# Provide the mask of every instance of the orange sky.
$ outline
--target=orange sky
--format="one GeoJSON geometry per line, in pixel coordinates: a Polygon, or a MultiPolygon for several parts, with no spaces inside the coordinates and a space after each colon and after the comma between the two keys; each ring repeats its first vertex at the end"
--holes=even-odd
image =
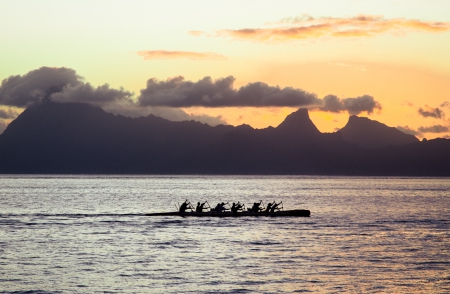
{"type": "MultiPolygon", "coordinates": [[[[132,100],[139,101],[141,90],[146,88],[147,80],[164,81],[181,75],[185,81],[195,83],[208,76],[214,81],[231,76],[235,77],[233,87],[236,91],[250,83],[262,83],[272,87],[300,89],[316,95],[319,100],[328,95],[336,95],[341,100],[369,95],[382,107],[370,113],[366,111],[358,113],[391,126],[415,131],[418,137],[432,138],[450,136],[449,106],[450,64],[450,2],[445,0],[423,1],[354,0],[292,1],[288,0],[257,2],[253,1],[168,1],[163,3],[154,1],[132,0],[126,3],[113,3],[103,0],[93,2],[82,0],[75,3],[50,0],[39,1],[25,0],[0,4],[0,36],[4,44],[0,48],[0,79],[4,80],[13,75],[23,76],[44,66],[72,69],[94,88],[107,84],[110,88],[133,92],[132,100]]],[[[246,123],[256,128],[278,125],[287,114],[302,106],[220,107],[199,106],[176,108],[170,110],[158,109],[151,106],[141,107],[134,105],[127,113],[146,115],[152,113],[171,119],[202,119],[209,116],[234,125],[246,123]]],[[[310,117],[321,131],[330,132],[343,127],[348,119],[349,111],[325,112],[311,106],[310,117]]],[[[0,133],[25,106],[16,107],[7,101],[5,86],[0,91],[0,133]]]]}

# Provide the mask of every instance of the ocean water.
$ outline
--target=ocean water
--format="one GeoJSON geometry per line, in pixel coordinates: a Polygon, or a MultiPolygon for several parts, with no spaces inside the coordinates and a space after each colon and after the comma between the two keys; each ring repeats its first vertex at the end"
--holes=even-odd
{"type": "Polygon", "coordinates": [[[0,293],[294,293],[450,293],[450,178],[386,178],[275,176],[4,176],[0,177],[0,293]],[[266,204],[272,201],[283,201],[284,209],[310,209],[312,217],[268,218],[217,218],[148,217],[144,213],[171,211],[186,198],[194,203],[206,200],[210,203],[239,201],[248,204],[261,200],[266,204]]]}

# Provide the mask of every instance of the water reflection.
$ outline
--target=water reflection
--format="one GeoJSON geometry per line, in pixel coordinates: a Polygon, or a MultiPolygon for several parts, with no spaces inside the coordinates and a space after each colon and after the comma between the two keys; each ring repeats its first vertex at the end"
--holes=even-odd
{"type": "Polygon", "coordinates": [[[293,177],[44,177],[2,177],[0,183],[0,203],[2,210],[0,217],[0,288],[8,292],[32,290],[71,292],[145,293],[214,292],[302,292],[397,293],[450,292],[449,262],[450,254],[448,245],[450,224],[448,220],[450,183],[445,179],[376,179],[293,177]],[[193,201],[207,199],[212,203],[223,201],[239,201],[249,203],[262,199],[265,203],[275,200],[282,200],[293,208],[306,208],[312,211],[312,218],[212,218],[144,217],[141,213],[164,211],[187,198],[193,201]]]}

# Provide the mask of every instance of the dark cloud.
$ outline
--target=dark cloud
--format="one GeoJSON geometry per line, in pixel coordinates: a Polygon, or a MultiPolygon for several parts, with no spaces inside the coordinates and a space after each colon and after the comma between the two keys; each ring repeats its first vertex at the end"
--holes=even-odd
{"type": "Polygon", "coordinates": [[[419,108],[418,113],[424,117],[442,118],[446,117],[445,116],[445,114],[441,109],[437,108],[432,108],[427,105],[426,104],[424,108],[419,108]]]}
{"type": "Polygon", "coordinates": [[[325,111],[332,112],[336,112],[336,113],[340,112],[344,110],[344,106],[341,99],[334,95],[328,95],[323,98],[323,102],[324,106],[320,108],[320,110],[325,111]]]}
{"type": "MultiPolygon", "coordinates": [[[[97,87],[85,82],[74,70],[65,68],[55,68],[43,67],[32,71],[22,76],[12,76],[4,80],[0,87],[0,105],[16,106],[21,108],[25,108],[30,105],[45,100],[50,100],[58,102],[76,102],[93,104],[101,106],[105,111],[126,116],[133,117],[146,116],[150,114],[174,121],[195,120],[212,125],[225,124],[227,122],[220,117],[214,117],[202,114],[195,115],[191,115],[180,109],[161,107],[149,107],[143,106],[135,102],[132,93],[123,89],[113,89],[107,84],[97,87]]],[[[0,118],[9,119],[15,119],[19,114],[14,110],[10,108],[8,110],[0,109],[0,118]]],[[[6,128],[6,123],[2,121],[1,127],[6,128]]]]}
{"type": "Polygon", "coordinates": [[[82,82],[82,79],[74,70],[65,68],[57,68],[41,67],[22,76],[12,76],[2,81],[0,89],[0,104],[21,107],[25,107],[36,102],[40,102],[45,99],[60,102],[79,102],[103,105],[117,101],[130,100],[133,94],[122,89],[112,89],[106,84],[95,88],[91,84],[82,82]]]}
{"type": "Polygon", "coordinates": [[[309,93],[300,89],[296,89],[289,87],[281,88],[277,86],[270,86],[262,82],[250,83],[242,87],[237,90],[233,88],[234,77],[231,76],[213,81],[210,77],[206,77],[196,82],[185,81],[183,77],[177,77],[169,79],[165,81],[159,81],[155,79],[148,80],[146,89],[141,90],[141,94],[139,98],[139,104],[144,106],[148,105],[155,106],[178,107],[193,107],[197,106],[208,107],[266,107],[273,106],[275,107],[288,106],[292,107],[305,106],[322,103],[315,94],[309,93]]]}
{"type": "Polygon", "coordinates": [[[381,110],[382,108],[380,103],[376,101],[375,101],[373,97],[368,95],[364,95],[359,97],[353,98],[347,98],[342,100],[344,104],[346,110],[351,114],[358,114],[361,112],[366,111],[370,114],[371,113],[376,109],[381,110]]]}
{"type": "Polygon", "coordinates": [[[360,96],[355,98],[347,98],[341,99],[334,95],[328,95],[323,98],[323,106],[318,109],[323,111],[334,112],[339,113],[337,112],[347,111],[349,114],[356,115],[364,111],[371,115],[375,109],[382,110],[382,105],[371,96],[367,95],[360,96]]]}
{"type": "Polygon", "coordinates": [[[54,93],[50,96],[51,100],[61,102],[77,102],[86,103],[97,104],[101,106],[118,101],[131,101],[132,93],[129,92],[122,89],[118,89],[120,90],[110,88],[108,84],[103,85],[95,88],[88,83],[82,83],[75,86],[69,85],[65,86],[60,92],[54,93]]]}
{"type": "Polygon", "coordinates": [[[444,102],[439,106],[442,107],[449,107],[450,109],[450,102],[446,101],[444,102]]]}
{"type": "Polygon", "coordinates": [[[41,101],[47,98],[54,93],[61,92],[63,88],[67,85],[75,86],[81,84],[81,77],[77,75],[74,70],[66,68],[58,68],[43,67],[29,72],[21,77],[20,75],[12,76],[3,80],[0,87],[0,104],[19,107],[25,107],[33,103],[41,101]]]}
{"type": "Polygon", "coordinates": [[[194,120],[209,124],[214,126],[220,124],[226,124],[226,122],[222,119],[205,115],[190,115],[181,109],[162,107],[147,107],[137,104],[132,98],[133,94],[122,89],[113,89],[107,84],[95,88],[88,83],[65,87],[61,92],[50,95],[51,100],[61,102],[76,102],[93,104],[98,105],[103,108],[106,112],[131,117],[135,117],[146,116],[151,114],[173,121],[177,121],[194,120]]]}
{"type": "Polygon", "coordinates": [[[396,128],[402,132],[408,134],[410,134],[416,136],[421,136],[421,133],[407,126],[397,126],[396,128]]]}
{"type": "Polygon", "coordinates": [[[141,94],[138,99],[140,105],[145,106],[188,107],[304,107],[310,107],[321,111],[338,112],[346,111],[351,114],[358,114],[362,112],[366,112],[370,115],[373,111],[382,109],[381,104],[375,100],[372,96],[366,95],[354,98],[347,98],[341,99],[334,95],[329,95],[320,100],[316,94],[307,92],[301,89],[289,87],[282,88],[277,86],[270,86],[261,82],[250,83],[238,89],[233,88],[233,84],[235,79],[231,76],[213,81],[210,77],[206,77],[196,82],[186,81],[180,76],[162,81],[152,79],[148,80],[146,89],[141,90],[141,94]]]}
{"type": "MultiPolygon", "coordinates": [[[[49,100],[60,102],[77,102],[94,104],[98,105],[108,112],[132,117],[145,116],[151,114],[175,121],[188,120],[195,120],[214,125],[227,123],[220,116],[212,117],[204,114],[190,115],[178,107],[305,107],[318,110],[334,112],[346,111],[351,114],[358,114],[365,111],[369,114],[376,109],[381,109],[381,105],[371,96],[366,95],[354,98],[341,99],[332,95],[328,95],[323,99],[319,99],[316,94],[305,91],[301,89],[289,87],[270,86],[261,82],[250,83],[237,89],[233,87],[235,78],[231,76],[214,80],[207,76],[195,82],[185,80],[181,76],[161,81],[153,78],[147,81],[147,87],[142,90],[136,102],[132,93],[123,89],[113,89],[107,84],[97,87],[87,83],[72,69],[43,67],[32,71],[22,76],[12,76],[4,80],[0,87],[0,105],[14,106],[24,108],[33,103],[49,100]]],[[[9,118],[15,118],[18,113],[2,110],[0,117],[9,118]]]]}
{"type": "Polygon", "coordinates": [[[18,112],[10,108],[8,110],[2,109],[0,109],[0,119],[15,119],[19,114],[18,112]]]}
{"type": "Polygon", "coordinates": [[[421,132],[426,133],[441,133],[448,132],[450,131],[449,127],[441,125],[432,125],[434,126],[424,127],[420,127],[417,129],[421,132]]]}
{"type": "Polygon", "coordinates": [[[270,86],[261,82],[257,82],[255,83],[251,83],[240,88],[237,93],[237,97],[238,101],[236,106],[251,106],[255,107],[268,106],[282,107],[286,106],[291,107],[306,106],[320,103],[320,99],[318,99],[316,94],[310,93],[303,90],[290,87],[281,88],[277,86],[270,86]]]}

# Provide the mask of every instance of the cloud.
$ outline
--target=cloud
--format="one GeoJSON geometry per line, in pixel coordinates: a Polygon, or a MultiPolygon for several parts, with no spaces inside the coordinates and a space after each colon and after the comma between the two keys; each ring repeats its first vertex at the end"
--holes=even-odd
{"type": "Polygon", "coordinates": [[[294,107],[321,103],[316,95],[302,90],[289,87],[281,88],[277,86],[270,86],[261,82],[250,83],[238,89],[234,89],[233,85],[235,78],[231,76],[213,81],[210,77],[205,77],[197,82],[185,81],[183,77],[179,76],[164,81],[160,81],[156,79],[149,79],[146,88],[141,90],[141,94],[138,99],[139,104],[145,106],[188,107],[202,106],[203,107],[262,107],[273,106],[277,107],[288,106],[294,107]]]}
{"type": "MultiPolygon", "coordinates": [[[[136,103],[131,92],[122,89],[116,89],[112,88],[107,84],[101,86],[95,87],[89,83],[85,83],[81,77],[77,75],[74,70],[65,68],[55,68],[43,67],[39,69],[34,70],[22,76],[12,76],[4,80],[0,87],[0,105],[14,106],[24,108],[34,103],[39,103],[45,100],[49,100],[62,103],[69,102],[73,102],[86,103],[98,105],[108,112],[133,117],[145,116],[152,114],[174,121],[195,120],[212,125],[227,124],[225,120],[219,116],[214,117],[203,114],[190,115],[182,110],[173,108],[161,107],[152,107],[142,106],[136,103]]],[[[10,108],[8,110],[0,108],[0,119],[1,123],[0,128],[6,128],[6,122],[1,119],[13,119],[18,116],[18,112],[10,108]]]]}
{"type": "Polygon", "coordinates": [[[332,112],[341,112],[346,111],[351,114],[358,114],[362,112],[366,112],[370,115],[373,111],[382,109],[382,105],[371,96],[365,95],[354,98],[347,98],[341,99],[333,95],[329,95],[320,100],[316,94],[305,91],[301,89],[289,87],[270,86],[261,82],[250,83],[237,89],[232,86],[236,78],[230,76],[213,81],[210,77],[206,77],[196,82],[186,81],[183,77],[179,76],[162,81],[155,79],[149,79],[146,88],[141,90],[141,94],[138,98],[138,103],[143,106],[186,107],[309,107],[316,110],[332,112]]]}
{"type": "Polygon", "coordinates": [[[420,127],[417,129],[421,132],[426,133],[441,133],[448,132],[450,131],[449,127],[441,125],[432,125],[434,126],[424,127],[420,127]]]}
{"type": "Polygon", "coordinates": [[[95,88],[88,83],[83,83],[75,86],[69,85],[65,86],[60,92],[51,94],[49,98],[53,101],[64,102],[75,102],[96,104],[102,106],[109,104],[113,102],[123,100],[127,101],[131,101],[132,93],[129,92],[122,89],[118,89],[120,90],[110,88],[108,84],[103,85],[95,88]]]}
{"type": "Polygon", "coordinates": [[[81,77],[77,75],[74,70],[66,68],[58,68],[42,67],[40,68],[29,72],[21,77],[20,75],[12,76],[3,80],[0,87],[0,104],[5,105],[21,107],[25,107],[33,103],[41,101],[48,98],[54,93],[61,92],[63,88],[67,85],[75,86],[81,84],[81,77]]]}
{"type": "Polygon", "coordinates": [[[19,114],[18,112],[10,108],[8,110],[2,109],[0,109],[0,119],[15,119],[19,114]]]}
{"type": "Polygon", "coordinates": [[[183,58],[191,60],[224,60],[228,58],[226,56],[211,52],[200,52],[178,51],[155,50],[153,51],[150,50],[146,51],[141,51],[137,52],[138,55],[144,57],[144,60],[178,59],[182,59],[183,58]]]}
{"type": "Polygon", "coordinates": [[[0,119],[0,133],[1,135],[6,128],[7,128],[7,124],[4,120],[0,119]]]}
{"type": "Polygon", "coordinates": [[[188,31],[188,35],[189,34],[193,36],[196,36],[197,37],[205,34],[205,32],[197,30],[190,30],[192,31],[188,31]]]}
{"type": "Polygon", "coordinates": [[[386,19],[382,16],[370,15],[359,15],[354,17],[344,18],[332,18],[330,17],[316,18],[306,15],[300,17],[283,19],[281,22],[269,24],[273,27],[261,28],[227,29],[217,31],[218,36],[230,37],[237,40],[250,40],[264,42],[283,42],[293,40],[299,40],[311,38],[330,37],[369,37],[385,33],[390,31],[396,34],[416,31],[425,32],[432,32],[436,33],[450,30],[450,22],[434,22],[400,18],[392,19],[386,19]]]}
{"type": "Polygon", "coordinates": [[[163,107],[144,107],[140,106],[132,101],[122,101],[114,103],[110,103],[101,107],[107,112],[112,113],[117,115],[121,115],[129,117],[136,117],[147,116],[151,114],[171,121],[188,121],[192,120],[208,124],[214,126],[221,124],[226,125],[228,124],[222,117],[218,116],[215,117],[204,114],[197,114],[191,115],[187,113],[181,109],[177,108],[163,107]]]}
{"type": "Polygon", "coordinates": [[[400,104],[403,106],[405,105],[409,107],[414,107],[414,104],[412,102],[408,101],[405,101],[400,104]]]}
{"type": "Polygon", "coordinates": [[[442,107],[446,107],[450,108],[450,102],[446,101],[444,102],[439,106],[442,107]]]}
{"type": "MultiPolygon", "coordinates": [[[[16,106],[23,109],[29,105],[47,100],[64,103],[71,102],[87,103],[98,105],[108,112],[133,117],[145,116],[151,114],[175,121],[182,120],[195,120],[214,125],[227,123],[221,116],[214,117],[203,114],[190,115],[181,109],[175,108],[193,107],[306,107],[315,110],[338,112],[346,111],[351,114],[356,114],[366,111],[369,115],[376,109],[381,110],[381,106],[372,96],[366,95],[354,98],[341,98],[331,95],[321,99],[315,94],[297,88],[287,87],[271,86],[262,82],[253,82],[239,88],[233,88],[235,78],[230,76],[213,80],[208,76],[195,82],[185,80],[180,76],[161,81],[154,78],[148,80],[146,88],[141,90],[136,100],[134,94],[121,88],[117,89],[112,88],[107,84],[95,87],[85,82],[73,69],[44,67],[21,76],[13,76],[3,80],[0,90],[0,105],[16,106]]],[[[9,110],[0,110],[0,118],[8,119],[17,117],[17,113],[10,108],[9,110]]]]}
{"type": "Polygon", "coordinates": [[[332,63],[328,63],[328,65],[331,65],[340,67],[356,69],[356,70],[364,72],[367,71],[367,68],[363,66],[359,65],[357,65],[341,62],[336,62],[332,63]]]}
{"type": "Polygon", "coordinates": [[[421,132],[419,132],[407,126],[397,126],[396,128],[402,132],[408,134],[410,134],[416,136],[421,136],[421,132]]]}
{"type": "Polygon", "coordinates": [[[319,108],[322,111],[333,112],[338,113],[346,110],[349,114],[356,115],[364,111],[371,115],[375,109],[382,110],[382,105],[371,96],[367,95],[360,96],[355,98],[347,98],[341,99],[334,95],[328,95],[323,98],[323,106],[319,108]]]}
{"type": "Polygon", "coordinates": [[[426,104],[423,110],[423,108],[419,108],[418,113],[424,117],[427,118],[425,117],[441,118],[445,118],[445,114],[441,109],[437,108],[432,108],[427,105],[426,104]]]}

